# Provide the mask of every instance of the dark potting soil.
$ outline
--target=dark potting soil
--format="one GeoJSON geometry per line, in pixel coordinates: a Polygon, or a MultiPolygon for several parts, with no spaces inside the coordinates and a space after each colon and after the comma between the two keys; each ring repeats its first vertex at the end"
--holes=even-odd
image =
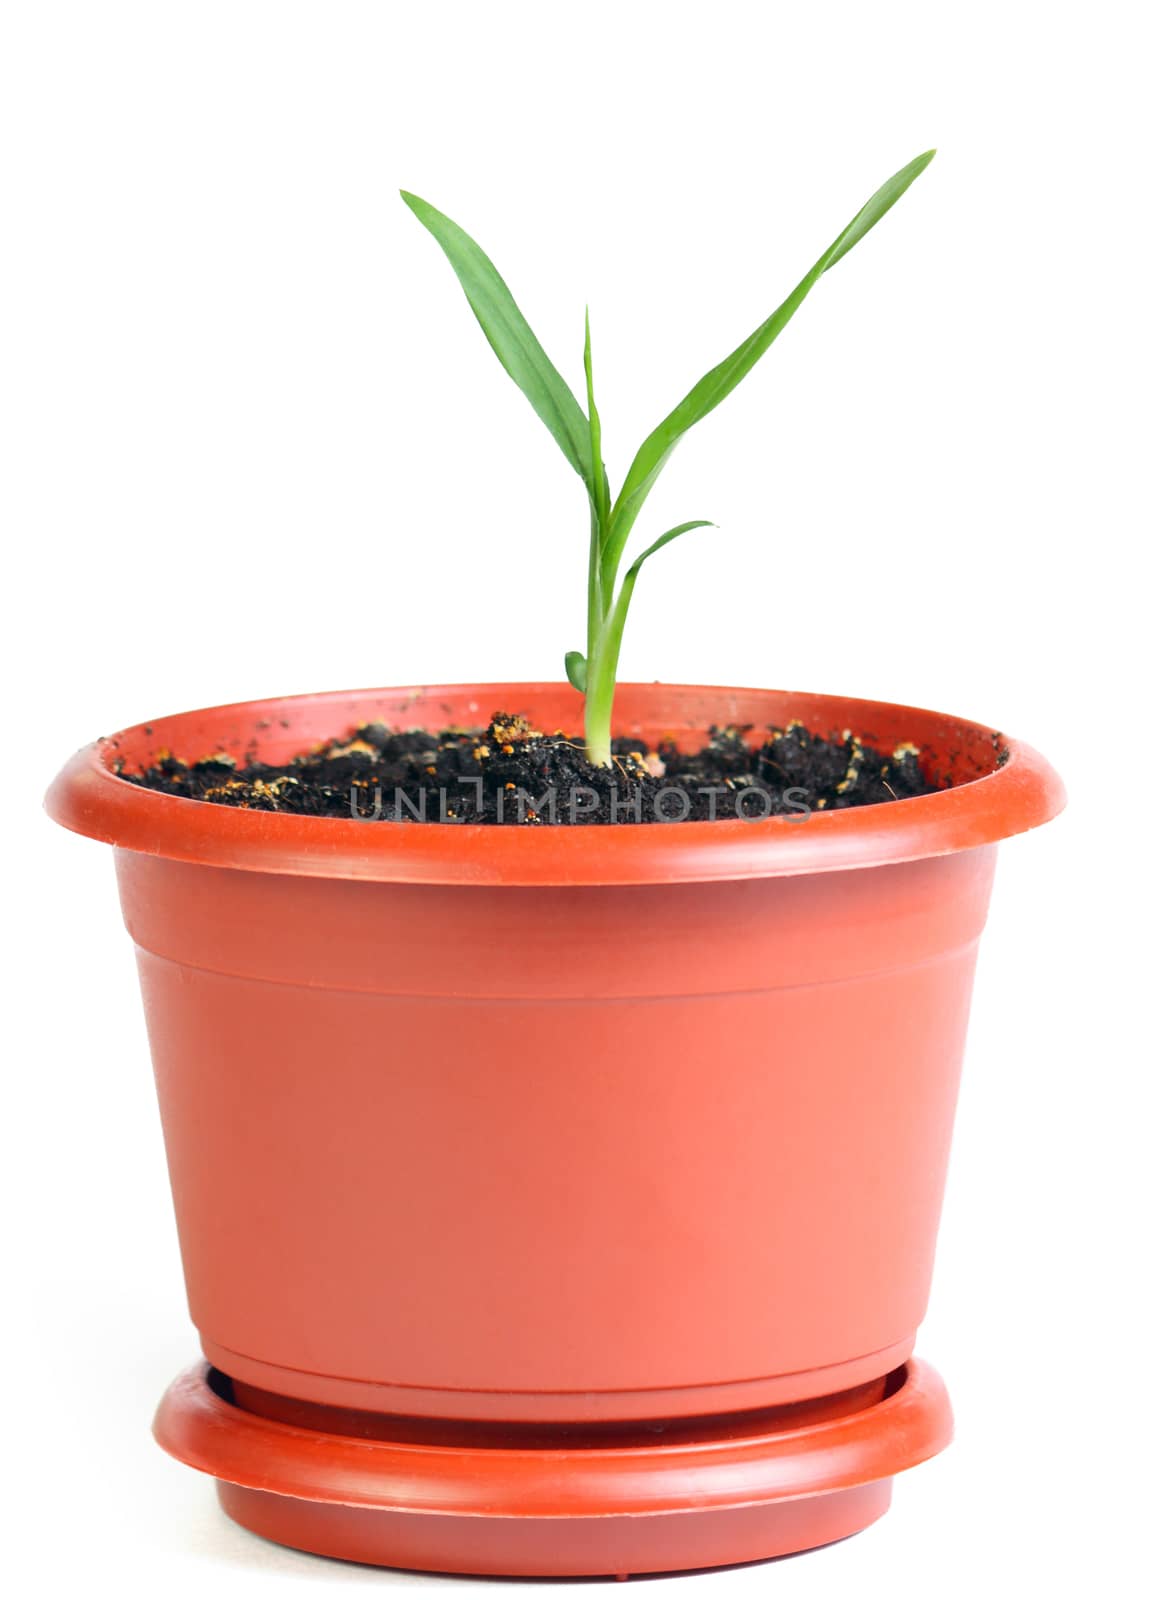
{"type": "Polygon", "coordinates": [[[126,781],[159,791],[219,805],[303,815],[385,821],[543,826],[700,821],[781,815],[799,820],[811,812],[886,803],[930,792],[942,786],[921,764],[917,748],[908,742],[885,750],[848,730],[827,739],[794,722],[784,729],[714,728],[704,749],[688,755],[667,741],[651,749],[637,738],[615,740],[612,767],[598,767],[586,761],[582,740],[535,730],[520,716],[498,712],[485,730],[396,731],[379,724],[364,725],[277,766],[260,762],[253,751],[242,763],[227,754],[211,753],[189,764],[166,753],[140,774],[117,768],[126,781]]]}

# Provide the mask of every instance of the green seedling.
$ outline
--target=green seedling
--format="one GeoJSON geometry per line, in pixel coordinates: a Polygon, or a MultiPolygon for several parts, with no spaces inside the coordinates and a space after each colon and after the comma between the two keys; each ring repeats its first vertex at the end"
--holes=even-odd
{"type": "Polygon", "coordinates": [[[705,375],[643,442],[614,498],[602,459],[601,426],[595,399],[588,310],[585,319],[584,367],[587,410],[582,407],[537,340],[496,268],[474,240],[446,215],[413,194],[401,190],[402,198],[442,247],[495,354],[544,423],[585,485],[590,511],[586,651],[569,651],[564,659],[568,680],[585,698],[584,730],[588,759],[602,766],[611,761],[612,711],[622,637],[639,571],[650,556],[687,532],[714,524],[698,518],[669,529],[639,554],[618,582],[625,547],[648,495],[681,437],[725,399],[762,357],[820,279],[870,231],[929,164],[935,153],[932,149],[912,160],[878,189],[776,310],[733,352],[705,375]]]}

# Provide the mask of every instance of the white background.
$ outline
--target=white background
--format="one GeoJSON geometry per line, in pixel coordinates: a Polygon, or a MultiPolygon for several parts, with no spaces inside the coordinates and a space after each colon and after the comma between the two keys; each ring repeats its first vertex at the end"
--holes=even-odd
{"type": "Polygon", "coordinates": [[[1056,825],[1005,847],[981,968],[933,1304],[919,1347],[949,1379],[960,1425],[952,1450],[899,1483],[893,1514],[856,1540],[785,1563],[678,1580],[679,1592],[803,1597],[1139,1590],[1149,1326],[1137,1299],[1148,1225],[1148,882],[1149,720],[1135,688],[1146,659],[1150,517],[1139,457],[1150,435],[1149,146],[1139,8],[1118,4],[712,5],[52,4],[6,6],[2,85],[6,597],[8,1006],[6,1451],[20,1516],[4,1557],[21,1593],[312,1594],[448,1582],[346,1567],[264,1545],[224,1521],[204,1480],[160,1456],[147,1435],[154,1400],[195,1348],[186,1315],[129,945],[119,927],[108,852],[50,827],[38,811],[41,788],[71,749],[119,726],[204,703],[351,685],[555,676],[581,631],[585,519],[579,483],[490,354],[438,250],[395,196],[413,187],[475,232],[508,278],[546,347],[576,385],[584,304],[592,305],[608,463],[618,479],[642,433],[780,300],[880,181],[930,143],[940,157],[881,227],[820,287],[747,384],[686,441],[651,502],[647,531],[698,515],[718,521],[653,562],[638,589],[622,676],[797,687],[924,703],[994,724],[1043,748],[1069,781],[1071,809],[1056,825]]]}

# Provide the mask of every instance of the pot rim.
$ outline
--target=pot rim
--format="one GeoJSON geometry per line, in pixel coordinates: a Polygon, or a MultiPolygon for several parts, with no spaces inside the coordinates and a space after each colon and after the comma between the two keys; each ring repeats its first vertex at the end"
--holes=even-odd
{"type": "Polygon", "coordinates": [[[54,820],[73,831],[131,851],[202,865],[279,874],[396,883],[471,886],[608,886],[743,880],[865,868],[918,860],[996,843],[1052,819],[1065,805],[1064,785],[1048,762],[1031,747],[983,725],[900,704],[835,696],[683,685],[618,685],[618,695],[640,728],[652,703],[651,727],[666,727],[670,703],[704,701],[797,715],[809,725],[869,727],[870,720],[901,721],[972,752],[983,749],[991,770],[930,794],[858,808],[812,813],[802,821],[779,815],[760,819],[581,827],[555,826],[536,828],[409,822],[402,824],[242,810],[148,790],[122,780],[112,768],[122,750],[158,735],[170,737],[182,724],[245,723],[250,730],[277,712],[332,709],[335,726],[341,705],[362,711],[374,702],[402,713],[426,700],[515,704],[516,695],[559,699],[573,692],[561,684],[503,683],[335,692],[239,702],[138,725],[89,744],[70,758],[49,788],[44,805],[54,820]]]}

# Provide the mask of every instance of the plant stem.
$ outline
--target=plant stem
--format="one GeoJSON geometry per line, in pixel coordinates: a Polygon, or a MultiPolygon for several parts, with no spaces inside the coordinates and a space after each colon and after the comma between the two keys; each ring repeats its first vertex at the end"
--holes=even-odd
{"type": "Polygon", "coordinates": [[[612,716],[620,652],[626,618],[642,557],[629,571],[614,602],[610,607],[598,635],[595,647],[588,660],[585,705],[586,754],[591,764],[607,766],[611,763],[612,716]]]}
{"type": "Polygon", "coordinates": [[[603,640],[599,640],[587,660],[587,682],[585,700],[584,727],[587,759],[594,765],[607,766],[611,764],[611,727],[615,682],[615,662],[612,667],[606,660],[603,640]]]}
{"type": "Polygon", "coordinates": [[[594,658],[603,621],[603,608],[600,563],[600,521],[596,505],[591,502],[591,515],[587,591],[587,620],[586,651],[587,673],[594,658]]]}
{"type": "Polygon", "coordinates": [[[608,628],[603,618],[599,571],[600,557],[597,525],[594,519],[590,551],[589,601],[584,710],[584,727],[587,758],[595,765],[609,765],[611,758],[611,723],[616,660],[607,673],[605,644],[608,628]]]}
{"type": "Polygon", "coordinates": [[[609,630],[609,614],[613,589],[612,581],[606,588],[602,575],[602,560],[610,522],[610,494],[602,456],[600,419],[595,400],[589,311],[586,306],[584,353],[592,482],[590,493],[591,521],[589,556],[585,692],[585,728],[587,757],[596,765],[609,765],[611,758],[611,716],[616,666],[616,652],[606,673],[607,656],[604,647],[609,630]]]}

